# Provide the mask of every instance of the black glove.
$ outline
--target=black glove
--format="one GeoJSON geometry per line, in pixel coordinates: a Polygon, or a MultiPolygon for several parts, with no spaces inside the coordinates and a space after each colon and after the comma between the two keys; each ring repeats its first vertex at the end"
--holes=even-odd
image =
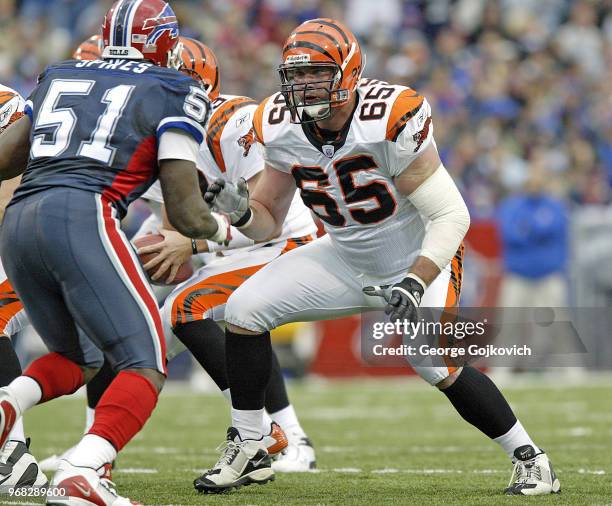
{"type": "Polygon", "coordinates": [[[393,285],[371,286],[363,288],[363,292],[369,296],[376,296],[383,297],[387,302],[385,309],[385,314],[390,315],[390,321],[403,320],[408,320],[412,322],[416,322],[418,315],[418,311],[426,286],[424,282],[414,274],[409,274],[402,281],[393,285]]]}
{"type": "Polygon", "coordinates": [[[204,195],[204,199],[209,205],[212,210],[227,215],[234,226],[240,227],[245,225],[249,222],[252,215],[249,205],[249,195],[248,186],[244,178],[240,178],[236,183],[229,182],[219,178],[209,185],[204,195]]]}

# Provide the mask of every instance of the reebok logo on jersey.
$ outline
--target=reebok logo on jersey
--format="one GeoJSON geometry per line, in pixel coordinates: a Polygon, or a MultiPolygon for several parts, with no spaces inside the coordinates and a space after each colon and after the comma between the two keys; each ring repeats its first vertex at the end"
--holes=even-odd
{"type": "Polygon", "coordinates": [[[245,115],[236,120],[236,127],[238,128],[244,124],[248,121],[250,117],[250,113],[246,113],[245,115]]]}
{"type": "Polygon", "coordinates": [[[10,116],[12,111],[12,107],[10,107],[1,113],[0,114],[0,124],[4,124],[8,119],[10,116]]]}

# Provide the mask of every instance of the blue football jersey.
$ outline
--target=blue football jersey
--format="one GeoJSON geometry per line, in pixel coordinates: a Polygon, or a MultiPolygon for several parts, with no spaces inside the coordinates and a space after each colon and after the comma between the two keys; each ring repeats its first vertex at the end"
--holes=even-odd
{"type": "Polygon", "coordinates": [[[209,113],[209,101],[203,88],[190,77],[171,69],[160,67],[144,61],[114,59],[90,61],[70,60],[48,67],[39,78],[38,84],[26,103],[25,112],[32,122],[30,159],[21,184],[14,194],[13,201],[52,187],[68,187],[99,193],[112,202],[122,217],[130,203],[144,193],[158,177],[157,150],[159,137],[166,129],[175,128],[188,132],[200,144],[205,136],[205,126],[209,113]]]}

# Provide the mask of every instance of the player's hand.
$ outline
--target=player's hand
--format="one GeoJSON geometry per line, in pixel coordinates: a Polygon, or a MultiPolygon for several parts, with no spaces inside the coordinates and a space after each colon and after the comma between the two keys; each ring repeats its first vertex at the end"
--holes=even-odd
{"type": "Polygon", "coordinates": [[[142,247],[137,250],[138,254],[157,254],[153,259],[146,263],[143,267],[147,272],[151,272],[154,267],[159,266],[151,276],[151,281],[158,281],[164,273],[169,272],[164,282],[171,285],[180,266],[186,262],[191,258],[192,254],[191,240],[178,232],[173,230],[162,229],[158,232],[165,237],[163,241],[153,245],[142,247]]]}
{"type": "Polygon", "coordinates": [[[407,320],[412,322],[416,322],[418,315],[418,311],[426,286],[416,275],[410,274],[400,282],[393,285],[369,286],[363,288],[363,292],[369,296],[378,296],[384,298],[387,303],[385,310],[385,314],[389,315],[391,321],[402,320],[407,320]]]}
{"type": "Polygon", "coordinates": [[[251,219],[251,211],[249,207],[249,196],[248,185],[244,178],[240,178],[237,183],[228,182],[219,178],[209,185],[205,193],[204,198],[213,211],[225,214],[229,217],[231,224],[238,227],[243,226],[251,219]]]}

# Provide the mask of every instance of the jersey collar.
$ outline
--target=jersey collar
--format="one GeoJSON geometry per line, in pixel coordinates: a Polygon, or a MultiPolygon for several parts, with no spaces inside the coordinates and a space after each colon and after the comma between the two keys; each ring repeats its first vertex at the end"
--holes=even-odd
{"type": "Polygon", "coordinates": [[[333,146],[333,153],[337,153],[345,144],[353,119],[356,110],[360,101],[360,97],[357,92],[354,106],[348,119],[344,126],[335,139],[331,140],[322,140],[319,134],[317,134],[317,128],[314,123],[305,123],[301,124],[302,129],[306,137],[311,144],[324,155],[330,157],[323,149],[324,145],[333,146]]]}

